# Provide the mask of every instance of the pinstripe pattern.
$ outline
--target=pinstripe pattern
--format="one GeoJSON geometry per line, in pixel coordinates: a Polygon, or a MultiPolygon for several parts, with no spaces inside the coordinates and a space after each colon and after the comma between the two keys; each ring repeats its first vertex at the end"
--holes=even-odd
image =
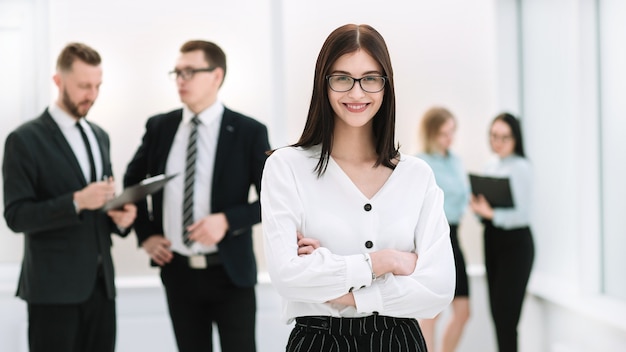
{"type": "Polygon", "coordinates": [[[183,240],[186,246],[191,246],[194,242],[188,239],[189,233],[186,229],[189,225],[193,224],[194,220],[193,215],[193,196],[195,173],[197,154],[197,144],[198,126],[201,122],[197,116],[194,116],[191,121],[192,123],[187,148],[184,187],[183,210],[183,240]]]}
{"type": "Polygon", "coordinates": [[[387,317],[387,316],[372,315],[364,318],[305,317],[297,318],[295,326],[290,335],[286,348],[286,352],[419,352],[426,352],[426,346],[418,323],[415,319],[387,317]]]}

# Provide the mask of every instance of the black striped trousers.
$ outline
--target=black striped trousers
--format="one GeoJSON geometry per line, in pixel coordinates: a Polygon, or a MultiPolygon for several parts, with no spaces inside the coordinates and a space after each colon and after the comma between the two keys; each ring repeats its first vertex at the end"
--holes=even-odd
{"type": "Polygon", "coordinates": [[[286,350],[288,352],[427,352],[422,333],[418,323],[415,319],[405,318],[396,318],[375,314],[370,316],[359,318],[340,318],[325,316],[309,316],[296,318],[296,324],[290,335],[286,350]]]}

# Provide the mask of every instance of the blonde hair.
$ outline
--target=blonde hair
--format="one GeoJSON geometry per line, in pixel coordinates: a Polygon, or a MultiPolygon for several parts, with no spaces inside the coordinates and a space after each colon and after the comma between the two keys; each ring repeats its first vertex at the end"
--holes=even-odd
{"type": "Polygon", "coordinates": [[[447,109],[438,105],[427,110],[422,117],[420,127],[420,135],[423,152],[428,153],[433,153],[435,150],[434,145],[437,137],[442,126],[450,119],[456,122],[454,115],[447,109]]]}

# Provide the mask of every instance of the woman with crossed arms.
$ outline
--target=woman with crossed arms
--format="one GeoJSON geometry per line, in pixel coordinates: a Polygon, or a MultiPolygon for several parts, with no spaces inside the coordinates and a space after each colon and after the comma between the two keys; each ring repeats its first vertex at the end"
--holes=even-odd
{"type": "Polygon", "coordinates": [[[274,151],[267,160],[262,178],[261,205],[266,258],[272,283],[283,298],[283,319],[288,323],[296,321],[287,344],[286,351],[427,351],[417,319],[435,316],[450,303],[454,290],[454,263],[449,237],[449,228],[443,210],[443,193],[437,185],[430,167],[418,158],[400,153],[395,145],[395,102],[393,73],[387,47],[381,35],[370,26],[349,24],[338,28],[329,35],[322,47],[316,64],[311,102],[304,131],[297,143],[274,151]]]}

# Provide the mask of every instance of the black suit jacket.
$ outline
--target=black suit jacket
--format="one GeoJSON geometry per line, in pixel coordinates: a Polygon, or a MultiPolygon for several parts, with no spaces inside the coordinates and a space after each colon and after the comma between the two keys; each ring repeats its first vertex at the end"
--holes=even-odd
{"type": "MultiPolygon", "coordinates": [[[[226,271],[234,284],[241,287],[250,287],[256,284],[257,272],[252,240],[252,226],[260,222],[260,200],[249,202],[249,189],[254,186],[258,195],[260,191],[261,177],[269,146],[267,128],[256,120],[225,108],[220,128],[213,172],[212,191],[210,202],[212,213],[224,212],[227,218],[230,228],[225,237],[218,245],[220,258],[224,265],[226,271]]],[[[148,120],[142,142],[128,166],[124,179],[125,187],[133,185],[148,177],[164,173],[169,153],[177,130],[182,120],[182,108],[168,113],[153,116],[148,120]]],[[[163,200],[163,191],[152,194],[152,213],[148,212],[146,201],[137,202],[138,212],[134,227],[140,244],[151,235],[164,233],[162,220],[163,200]]]]}
{"type": "MultiPolygon", "coordinates": [[[[72,194],[87,185],[78,161],[59,127],[46,110],[42,115],[20,126],[6,138],[3,166],[4,188],[4,217],[10,229],[17,233],[24,233],[24,249],[22,265],[18,286],[17,295],[28,302],[38,304],[55,304],[78,303],[85,301],[92,292],[97,277],[98,259],[100,254],[108,296],[112,299],[115,295],[113,265],[110,252],[112,232],[119,232],[109,217],[101,210],[92,211],[86,210],[76,213],[72,194]]],[[[89,123],[96,136],[102,156],[104,174],[112,175],[109,151],[109,138],[105,131],[93,123],[89,123]]]]}

